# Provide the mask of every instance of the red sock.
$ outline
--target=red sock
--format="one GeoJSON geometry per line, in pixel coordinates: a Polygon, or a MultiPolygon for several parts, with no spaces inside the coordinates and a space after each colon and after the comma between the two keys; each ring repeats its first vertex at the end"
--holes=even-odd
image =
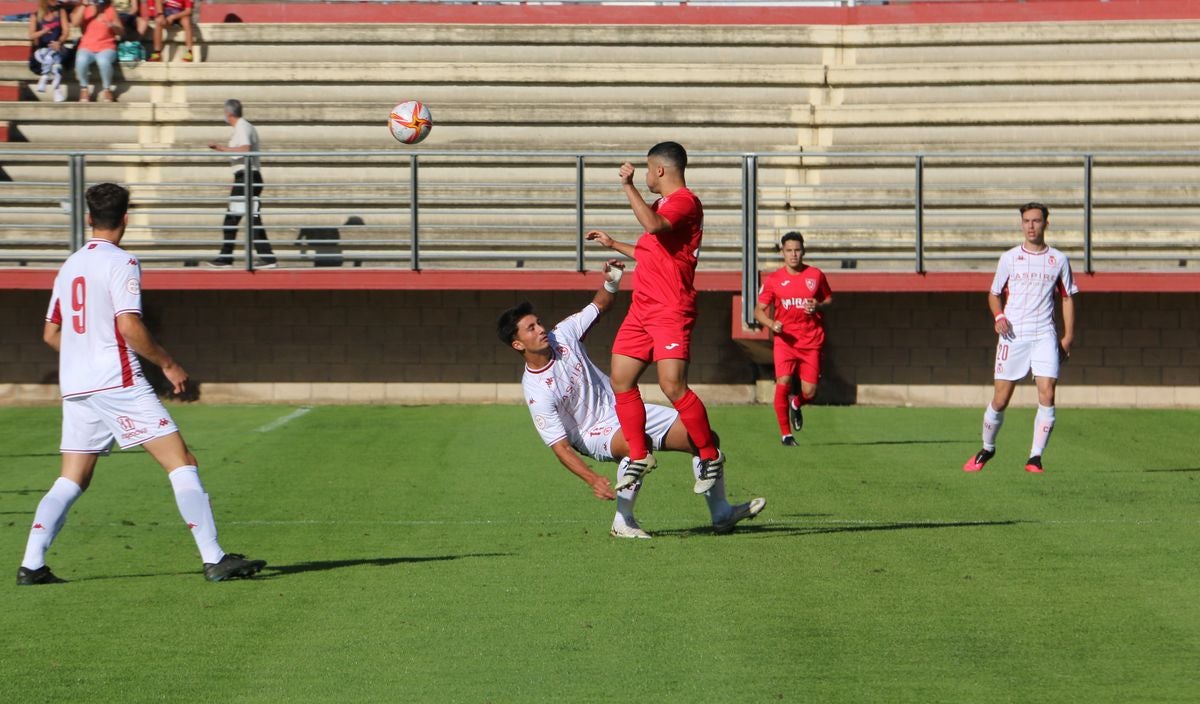
{"type": "Polygon", "coordinates": [[[787,436],[791,434],[790,426],[788,416],[788,410],[790,385],[786,384],[777,384],[775,388],[774,405],[780,430],[782,436],[787,436]]]}
{"type": "Polygon", "coordinates": [[[616,413],[624,436],[629,448],[629,457],[634,460],[644,459],[649,452],[645,440],[646,410],[639,390],[636,386],[631,390],[615,393],[616,407],[616,413]]]}
{"type": "Polygon", "coordinates": [[[706,460],[717,459],[718,453],[713,441],[712,433],[705,406],[701,400],[690,388],[683,396],[673,404],[679,415],[691,440],[696,447],[701,459],[706,460]]]}

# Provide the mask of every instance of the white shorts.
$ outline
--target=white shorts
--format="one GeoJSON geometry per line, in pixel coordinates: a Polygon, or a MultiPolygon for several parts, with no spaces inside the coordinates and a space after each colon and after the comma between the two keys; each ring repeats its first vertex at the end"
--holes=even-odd
{"type": "Polygon", "coordinates": [[[1059,342],[1056,337],[1051,336],[1032,339],[1020,339],[1010,340],[1001,338],[998,343],[996,353],[994,378],[998,380],[1017,381],[1024,379],[1032,370],[1035,377],[1058,378],[1059,372],[1059,342]]]}
{"type": "Polygon", "coordinates": [[[63,416],[61,452],[96,454],[106,454],[115,440],[122,449],[137,446],[156,438],[178,432],[177,426],[150,386],[140,385],[63,400],[63,416]]]}
{"type": "MultiPolygon", "coordinates": [[[[598,461],[615,461],[610,445],[611,439],[621,427],[614,410],[600,422],[583,433],[584,454],[598,461]]],[[[678,417],[678,412],[672,408],[646,403],[646,432],[651,440],[651,451],[662,450],[668,432],[678,417]]]]}

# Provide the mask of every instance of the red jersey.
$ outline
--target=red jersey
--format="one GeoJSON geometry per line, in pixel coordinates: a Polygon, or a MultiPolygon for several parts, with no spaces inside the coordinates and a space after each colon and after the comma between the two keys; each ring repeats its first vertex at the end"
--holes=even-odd
{"type": "Polygon", "coordinates": [[[820,348],[826,339],[821,312],[807,313],[803,307],[806,301],[812,299],[820,303],[830,297],[832,292],[824,274],[816,267],[805,265],[797,274],[789,274],[787,268],[783,267],[767,276],[760,290],[758,302],[765,306],[774,306],[774,319],[783,324],[783,330],[775,335],[776,343],[798,348],[820,348]]]}
{"type": "Polygon", "coordinates": [[[635,247],[636,273],[632,301],[636,305],[651,309],[662,309],[694,317],[696,292],[694,282],[698,251],[703,235],[703,208],[698,198],[686,186],[658,199],[650,208],[671,223],[671,229],[657,235],[646,232],[638,240],[635,247]]]}

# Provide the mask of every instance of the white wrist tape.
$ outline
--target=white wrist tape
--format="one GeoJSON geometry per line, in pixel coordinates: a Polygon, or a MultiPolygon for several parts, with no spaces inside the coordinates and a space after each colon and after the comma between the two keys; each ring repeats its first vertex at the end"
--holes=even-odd
{"type": "Polygon", "coordinates": [[[616,267],[612,267],[605,273],[607,280],[603,285],[604,289],[610,293],[616,294],[619,289],[619,283],[625,272],[621,269],[616,267]]]}

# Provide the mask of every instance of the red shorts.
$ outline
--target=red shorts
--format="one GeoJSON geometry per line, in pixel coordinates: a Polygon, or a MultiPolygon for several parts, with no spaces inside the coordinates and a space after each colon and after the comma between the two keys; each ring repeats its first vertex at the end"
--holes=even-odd
{"type": "Polygon", "coordinates": [[[786,345],[774,345],[775,378],[798,376],[801,381],[811,384],[816,385],[820,379],[821,359],[821,350],[817,348],[796,348],[786,345]]]}
{"type": "Polygon", "coordinates": [[[664,314],[660,312],[648,315],[634,306],[629,311],[621,325],[614,340],[613,353],[649,362],[665,359],[690,359],[690,335],[695,323],[695,316],[676,313],[664,314]]]}

